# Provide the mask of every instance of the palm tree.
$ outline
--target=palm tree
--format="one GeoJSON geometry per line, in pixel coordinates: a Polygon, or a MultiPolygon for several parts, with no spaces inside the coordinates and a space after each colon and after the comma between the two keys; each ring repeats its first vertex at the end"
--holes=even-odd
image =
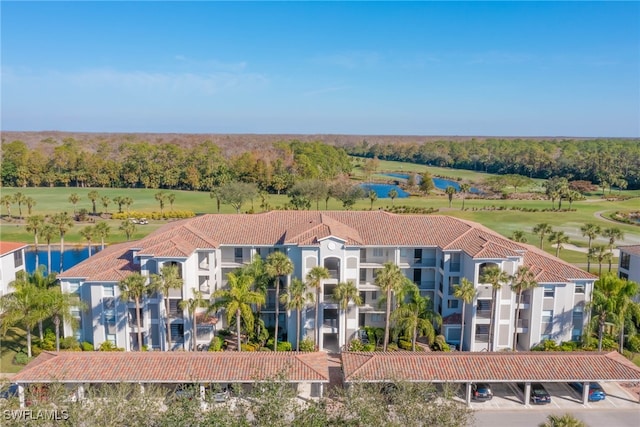
{"type": "Polygon", "coordinates": [[[128,220],[124,220],[126,221],[122,221],[119,230],[123,231],[126,235],[127,241],[129,241],[136,230],[136,228],[135,224],[128,220]]]}
{"type": "Polygon", "coordinates": [[[51,241],[58,233],[54,225],[45,222],[39,232],[40,237],[44,239],[47,244],[48,260],[47,264],[48,268],[48,273],[51,273],[52,269],[51,250],[51,241]]]}
{"type": "Polygon", "coordinates": [[[606,245],[594,245],[589,251],[588,255],[588,259],[597,260],[599,264],[598,275],[601,276],[602,265],[603,261],[610,260],[612,256],[611,252],[608,251],[606,245]]]}
{"type": "Polygon", "coordinates": [[[77,193],[73,193],[69,196],[68,201],[73,204],[74,210],[74,217],[77,213],[76,210],[76,206],[80,199],[79,195],[77,193]]]}
{"type": "Polygon", "coordinates": [[[538,284],[533,273],[528,266],[520,266],[515,275],[511,277],[511,290],[516,293],[516,304],[515,323],[512,347],[512,351],[516,351],[517,332],[520,313],[519,305],[521,302],[523,292],[535,288],[538,284]]]}
{"type": "Polygon", "coordinates": [[[167,199],[167,195],[164,191],[160,191],[154,195],[155,200],[159,202],[160,210],[160,214],[162,217],[165,203],[167,199]]]}
{"type": "Polygon", "coordinates": [[[409,333],[411,337],[412,347],[412,351],[416,351],[416,343],[418,337],[426,337],[430,345],[434,342],[436,333],[434,326],[434,321],[439,327],[442,320],[440,316],[433,312],[431,308],[431,302],[428,297],[422,297],[416,288],[412,294],[409,302],[403,303],[393,312],[393,316],[396,320],[399,328],[409,333]]]}
{"type": "MultiPolygon", "coordinates": [[[[45,274],[45,266],[38,266],[33,273],[27,273],[25,277],[27,282],[31,284],[44,294],[45,294],[48,289],[55,285],[56,281],[56,274],[45,274]]],[[[43,314],[41,318],[38,321],[39,333],[39,337],[42,342],[43,338],[43,321],[47,318],[46,311],[47,310],[45,298],[43,298],[39,301],[40,305],[39,308],[43,314]]]]}
{"type": "Polygon", "coordinates": [[[611,273],[607,273],[595,282],[594,287],[591,304],[593,312],[597,315],[598,329],[598,351],[602,351],[602,342],[605,324],[609,318],[620,316],[620,312],[625,310],[625,306],[635,294],[637,290],[637,284],[620,278],[611,273]]]}
{"type": "Polygon", "coordinates": [[[39,250],[38,237],[45,222],[44,216],[40,215],[32,215],[27,218],[26,230],[34,235],[35,253],[35,263],[36,267],[39,266],[39,250]]]}
{"type": "Polygon", "coordinates": [[[394,204],[394,200],[398,195],[397,189],[393,188],[388,192],[388,197],[391,198],[392,202],[392,207],[394,204]]]}
{"type": "Polygon", "coordinates": [[[99,197],[99,195],[97,191],[95,190],[93,190],[88,192],[87,196],[90,200],[92,203],[92,212],[95,217],[96,214],[96,201],[99,197]]]}
{"type": "Polygon", "coordinates": [[[447,186],[445,190],[445,194],[447,194],[449,203],[449,208],[451,208],[452,203],[453,195],[455,195],[457,191],[455,187],[451,186],[447,186]]]}
{"type": "Polygon", "coordinates": [[[105,213],[108,213],[108,207],[111,201],[111,199],[107,196],[103,196],[101,199],[102,206],[104,207],[105,211],[105,213]]]}
{"type": "Polygon", "coordinates": [[[512,234],[510,238],[512,240],[516,242],[523,243],[527,243],[527,238],[523,230],[515,230],[512,234]]]}
{"type": "Polygon", "coordinates": [[[569,237],[562,231],[552,231],[548,238],[549,242],[556,245],[556,252],[555,256],[558,257],[561,249],[563,249],[562,245],[569,242],[569,237]]]}
{"type": "Polygon", "coordinates": [[[496,308],[498,300],[498,292],[501,288],[503,283],[508,282],[508,277],[506,273],[500,269],[500,267],[496,265],[492,265],[492,266],[485,268],[481,274],[480,281],[483,283],[490,283],[492,286],[492,296],[491,319],[489,335],[488,351],[493,351],[493,344],[496,320],[495,318],[496,308]]]}
{"type": "Polygon", "coordinates": [[[566,414],[560,415],[551,414],[547,416],[547,420],[539,425],[539,427],[588,427],[585,423],[578,419],[574,416],[570,414],[566,414]]]}
{"type": "Polygon", "coordinates": [[[381,270],[378,271],[375,277],[375,284],[385,293],[386,297],[385,328],[385,333],[383,343],[383,351],[387,351],[389,339],[391,312],[392,297],[402,286],[405,278],[398,266],[391,262],[386,262],[381,270]]]}
{"type": "Polygon", "coordinates": [[[204,298],[202,292],[193,288],[192,289],[193,297],[186,300],[181,300],[178,307],[182,310],[187,310],[192,320],[192,351],[197,351],[197,325],[196,312],[198,308],[208,307],[209,304],[207,302],[204,298]]]}
{"type": "Polygon", "coordinates": [[[345,340],[344,345],[347,346],[347,318],[349,302],[352,301],[357,305],[362,305],[362,300],[356,285],[352,282],[340,282],[335,288],[333,294],[333,298],[338,304],[344,315],[344,332],[345,340]]]}
{"type": "Polygon", "coordinates": [[[165,314],[167,317],[166,323],[167,327],[168,340],[167,350],[172,350],[172,340],[170,322],[170,318],[169,293],[171,289],[180,289],[183,285],[183,281],[180,275],[177,264],[165,264],[161,269],[161,274],[159,275],[155,274],[151,276],[152,286],[157,289],[162,293],[165,305],[165,314]]]}
{"type": "Polygon", "coordinates": [[[91,257],[92,253],[92,246],[91,244],[93,239],[95,235],[95,227],[90,225],[89,225],[84,227],[84,228],[80,230],[80,235],[87,240],[88,248],[88,256],[91,257]]]}
{"type": "Polygon", "coordinates": [[[127,209],[127,214],[131,213],[130,212],[130,207],[134,202],[134,200],[130,197],[123,197],[122,202],[126,207],[127,209]]]}
{"type": "Polygon", "coordinates": [[[13,195],[13,201],[18,204],[19,215],[19,219],[21,220],[23,219],[22,210],[21,208],[22,204],[26,203],[26,196],[20,192],[18,192],[13,195]]]}
{"type": "MultiPolygon", "coordinates": [[[[248,275],[253,280],[253,290],[262,294],[266,299],[268,290],[271,280],[270,276],[265,272],[265,262],[259,254],[255,254],[250,264],[245,265],[239,269],[239,275],[248,275]]],[[[256,311],[255,316],[257,319],[261,319],[261,304],[256,304],[256,311]]],[[[256,329],[255,333],[259,334],[262,324],[259,322],[254,322],[256,329]]]]}
{"type": "Polygon", "coordinates": [[[170,193],[167,195],[167,199],[170,204],[170,210],[173,211],[173,206],[176,197],[174,193],[170,193]]]}
{"type": "MultiPolygon", "coordinates": [[[[589,223],[584,225],[580,229],[583,237],[588,237],[588,254],[591,252],[592,244],[593,240],[601,233],[601,227],[598,225],[589,223]]],[[[587,271],[590,272],[590,263],[591,259],[588,255],[587,258],[588,263],[587,266],[587,271]]]]}
{"type": "Polygon", "coordinates": [[[314,294],[312,292],[308,292],[306,285],[303,281],[295,277],[288,288],[288,292],[281,296],[280,301],[285,304],[288,310],[296,310],[297,314],[296,333],[296,351],[299,351],[301,320],[301,311],[309,302],[313,302],[314,298],[314,294]]]}
{"type": "Polygon", "coordinates": [[[4,194],[0,199],[0,204],[1,204],[6,208],[8,215],[9,221],[12,217],[11,212],[11,206],[14,202],[13,196],[8,194],[4,194]]]}
{"type": "Polygon", "coordinates": [[[227,273],[228,289],[219,289],[214,294],[216,300],[211,309],[216,309],[221,307],[226,310],[227,321],[230,325],[235,317],[237,341],[237,351],[241,351],[241,324],[243,320],[247,331],[253,330],[254,316],[253,312],[251,308],[251,304],[265,304],[265,296],[258,292],[250,290],[254,279],[248,275],[237,275],[233,273],[227,273]]]}
{"type": "Polygon", "coordinates": [[[60,325],[62,320],[67,319],[70,321],[74,320],[72,313],[72,310],[75,306],[81,310],[85,310],[87,306],[84,302],[79,299],[77,295],[62,292],[59,285],[48,290],[47,299],[47,303],[48,315],[52,317],[55,328],[56,344],[56,351],[60,351],[60,325]]]}
{"type": "Polygon", "coordinates": [[[540,239],[540,249],[544,249],[543,244],[544,240],[544,236],[552,231],[552,230],[551,226],[547,223],[541,223],[534,226],[533,231],[534,234],[539,235],[540,239]]]}
{"type": "Polygon", "coordinates": [[[611,228],[607,228],[602,231],[602,236],[609,239],[608,244],[609,251],[611,255],[609,259],[609,273],[612,268],[613,248],[616,240],[624,240],[624,233],[620,229],[616,227],[611,228]]]}
{"type": "Polygon", "coordinates": [[[27,280],[27,272],[21,271],[17,273],[16,280],[10,283],[14,291],[5,295],[0,298],[0,310],[3,314],[0,326],[0,333],[5,336],[9,329],[19,324],[25,328],[27,337],[27,355],[30,359],[32,355],[32,337],[31,332],[43,315],[40,303],[43,297],[42,292],[27,280]]]}
{"type": "Polygon", "coordinates": [[[27,214],[30,215],[31,215],[33,207],[37,204],[36,200],[31,197],[26,197],[24,200],[27,207],[27,214]]]}
{"type": "Polygon", "coordinates": [[[64,271],[63,270],[64,244],[64,237],[66,233],[73,225],[73,219],[65,212],[59,213],[53,215],[50,219],[51,224],[55,227],[60,237],[60,272],[64,271]]]}
{"type": "Polygon", "coordinates": [[[470,190],[470,184],[466,183],[462,183],[461,185],[460,183],[460,192],[462,196],[462,205],[461,210],[464,210],[465,200],[465,196],[470,190]]]}
{"type": "Polygon", "coordinates": [[[141,300],[154,292],[153,288],[147,284],[147,279],[138,272],[135,272],[119,282],[118,283],[121,295],[120,296],[123,301],[127,302],[134,299],[136,312],[136,321],[138,340],[138,351],[141,351],[143,346],[141,316],[141,300]]]}
{"type": "Polygon", "coordinates": [[[462,306],[461,325],[461,333],[459,347],[460,350],[463,350],[464,325],[465,319],[465,309],[467,304],[472,304],[477,294],[477,291],[473,283],[466,278],[463,277],[460,284],[457,284],[453,286],[454,291],[453,296],[462,300],[463,304],[462,306]]]}
{"type": "Polygon", "coordinates": [[[627,281],[617,296],[615,317],[617,321],[619,332],[619,353],[623,354],[624,346],[624,339],[625,323],[629,315],[633,313],[640,314],[640,304],[634,301],[633,298],[638,292],[638,284],[632,281],[627,281]]]}
{"type": "Polygon", "coordinates": [[[280,284],[280,277],[290,275],[293,271],[294,267],[292,261],[283,252],[277,251],[270,254],[267,258],[265,269],[266,273],[271,277],[275,279],[276,291],[275,319],[274,346],[274,351],[277,351],[278,332],[279,314],[280,284]]]}
{"type": "Polygon", "coordinates": [[[322,286],[322,280],[330,278],[330,274],[327,268],[320,266],[315,266],[307,274],[306,278],[308,286],[315,289],[315,324],[314,322],[315,332],[314,337],[316,348],[319,344],[320,340],[319,332],[320,334],[319,315],[319,308],[320,294],[322,286]]]}
{"type": "Polygon", "coordinates": [[[101,241],[101,250],[104,250],[104,244],[105,240],[109,235],[110,231],[110,227],[107,222],[103,221],[101,221],[95,225],[95,237],[99,237],[101,241]]]}

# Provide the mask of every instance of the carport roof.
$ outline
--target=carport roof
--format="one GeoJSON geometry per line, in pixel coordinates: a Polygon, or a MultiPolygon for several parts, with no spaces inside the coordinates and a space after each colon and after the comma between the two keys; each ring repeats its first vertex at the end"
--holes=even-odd
{"type": "Polygon", "coordinates": [[[345,382],[379,382],[392,381],[429,382],[558,382],[591,381],[640,381],[640,369],[617,352],[502,352],[498,353],[476,352],[429,352],[425,353],[395,352],[356,353],[346,352],[342,354],[343,369],[345,382]]]}
{"type": "Polygon", "coordinates": [[[111,383],[118,382],[141,383],[245,383],[282,379],[289,382],[325,383],[329,381],[328,364],[326,353],[318,352],[191,352],[62,352],[58,353],[45,351],[30,363],[19,373],[12,378],[12,382],[21,383],[46,383],[50,382],[77,383],[111,383]]]}

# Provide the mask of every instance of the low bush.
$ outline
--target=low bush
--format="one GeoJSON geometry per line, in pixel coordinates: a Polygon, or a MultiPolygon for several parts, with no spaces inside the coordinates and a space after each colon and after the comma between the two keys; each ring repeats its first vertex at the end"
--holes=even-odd
{"type": "Polygon", "coordinates": [[[60,348],[65,350],[74,351],[80,351],[82,350],[80,344],[75,337],[71,336],[63,338],[60,341],[60,348]]]}
{"type": "Polygon", "coordinates": [[[257,351],[259,347],[257,346],[253,343],[242,343],[241,345],[241,349],[242,351],[253,352],[257,351]]]}
{"type": "Polygon", "coordinates": [[[625,347],[632,352],[636,353],[640,353],[640,337],[639,335],[635,335],[633,336],[628,338],[625,344],[625,347]]]}
{"type": "Polygon", "coordinates": [[[285,352],[286,351],[292,351],[292,347],[291,343],[287,341],[282,341],[284,342],[278,342],[277,345],[277,351],[285,352]]]}
{"type": "Polygon", "coordinates": [[[403,350],[411,351],[412,349],[412,345],[411,341],[400,339],[398,342],[398,347],[403,350]]]}
{"type": "Polygon", "coordinates": [[[82,351],[94,351],[94,346],[92,343],[85,341],[81,343],[81,347],[82,351]]]}
{"type": "Polygon", "coordinates": [[[13,361],[14,365],[26,365],[29,361],[30,360],[27,354],[24,350],[22,350],[14,356],[13,361]]]}
{"type": "Polygon", "coordinates": [[[315,350],[315,344],[313,340],[309,337],[305,337],[300,343],[299,346],[299,350],[305,352],[311,352],[315,350]]]}
{"type": "Polygon", "coordinates": [[[208,351],[213,352],[223,351],[224,340],[219,336],[214,336],[210,343],[208,351]]]}

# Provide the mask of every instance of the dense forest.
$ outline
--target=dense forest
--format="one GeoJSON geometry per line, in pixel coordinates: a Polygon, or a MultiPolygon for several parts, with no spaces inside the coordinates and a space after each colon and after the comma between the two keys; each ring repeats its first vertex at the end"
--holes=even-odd
{"type": "Polygon", "coordinates": [[[210,139],[194,140],[195,136],[189,136],[189,142],[152,140],[148,142],[137,138],[128,138],[118,143],[107,140],[87,141],[68,136],[61,139],[45,138],[36,144],[15,140],[2,143],[1,185],[14,187],[51,186],[179,189],[208,191],[230,182],[254,183],[259,190],[274,193],[288,192],[299,180],[321,180],[326,182],[350,174],[352,166],[349,155],[503,174],[517,174],[535,178],[563,177],[575,181],[587,181],[603,186],[634,189],[640,188],[640,139],[618,139],[554,140],[475,138],[408,142],[406,137],[393,141],[390,136],[384,139],[360,137],[356,139],[323,141],[294,140],[256,144],[224,144],[210,139]]]}
{"type": "Polygon", "coordinates": [[[357,144],[344,146],[348,153],[357,156],[400,161],[443,167],[481,171],[498,174],[517,174],[535,178],[549,178],[553,176],[560,176],[572,180],[583,180],[606,186],[612,185],[632,189],[640,189],[640,139],[537,140],[525,139],[488,139],[453,141],[442,140],[423,144],[413,143],[381,143],[370,144],[365,140],[357,144]]]}

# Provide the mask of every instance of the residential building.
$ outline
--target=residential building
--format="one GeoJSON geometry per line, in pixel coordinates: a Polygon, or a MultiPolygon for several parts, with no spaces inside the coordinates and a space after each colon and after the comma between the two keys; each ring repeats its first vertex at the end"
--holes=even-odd
{"type": "Polygon", "coordinates": [[[16,279],[16,274],[20,271],[26,271],[25,264],[25,249],[28,245],[21,243],[0,241],[0,297],[12,291],[11,290],[10,283],[16,279]]]}
{"type": "MultiPolygon", "coordinates": [[[[142,301],[143,342],[151,349],[167,350],[167,328],[171,328],[173,348],[191,349],[191,320],[185,311],[179,309],[179,301],[190,297],[194,288],[200,290],[207,298],[227,285],[227,274],[248,263],[257,255],[266,258],[272,251],[283,251],[294,263],[293,277],[304,279],[313,266],[324,266],[330,271],[330,279],[323,280],[319,304],[320,348],[335,349],[363,326],[384,326],[384,309],[378,305],[381,294],[374,277],[387,261],[397,264],[432,302],[433,308],[445,318],[441,332],[450,343],[457,344],[464,333],[464,350],[487,350],[492,302],[491,285],[479,282],[483,269],[495,265],[511,276],[522,266],[528,266],[534,273],[538,286],[524,294],[518,305],[508,283],[504,284],[497,297],[493,350],[511,349],[514,332],[515,309],[520,310],[517,339],[519,348],[527,349],[547,338],[563,341],[579,338],[589,320],[585,311],[596,277],[532,246],[514,242],[476,223],[440,215],[399,215],[381,211],[274,211],[255,215],[206,215],[170,223],[140,240],[114,245],[59,275],[64,292],[77,292],[91,309],[75,313],[81,325],[77,332],[78,338],[98,346],[106,340],[128,350],[137,348],[134,303],[120,300],[118,282],[135,271],[147,276],[159,273],[165,264],[176,264],[184,283],[183,287],[169,292],[169,313],[165,313],[162,295],[155,295],[142,301]],[[343,314],[331,296],[339,282],[354,282],[361,293],[363,305],[349,305],[345,326],[343,314]],[[453,296],[453,287],[465,277],[476,285],[478,296],[465,310],[465,328],[450,319],[460,318],[463,303],[453,296]]],[[[295,337],[296,313],[281,309],[279,322],[282,336],[293,344],[304,336],[313,337],[315,315],[312,303],[303,313],[301,337],[295,337]]],[[[225,327],[223,312],[217,312],[218,322],[198,322],[196,344],[208,344],[215,328],[225,327]]],[[[275,324],[276,292],[272,288],[260,313],[267,326],[275,324]]],[[[289,278],[283,278],[281,288],[286,288],[289,278]]],[[[67,325],[65,333],[72,333],[67,325]]]]}
{"type": "Polygon", "coordinates": [[[620,252],[619,260],[618,273],[619,277],[625,279],[640,283],[640,245],[631,245],[627,246],[619,246],[618,248],[620,252]]]}

